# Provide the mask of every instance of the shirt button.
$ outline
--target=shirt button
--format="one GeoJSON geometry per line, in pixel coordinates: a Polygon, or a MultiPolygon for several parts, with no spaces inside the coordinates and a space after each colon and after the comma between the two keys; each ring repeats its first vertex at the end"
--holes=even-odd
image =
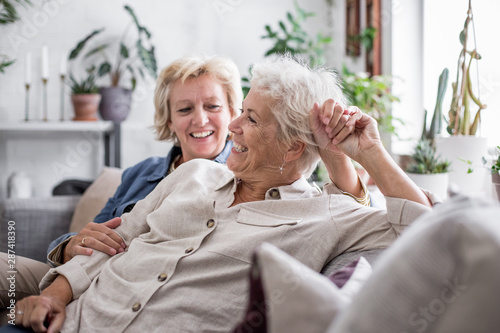
{"type": "Polygon", "coordinates": [[[161,273],[158,277],[158,281],[161,282],[165,281],[167,279],[168,275],[165,273],[161,273]]]}
{"type": "Polygon", "coordinates": [[[194,249],[193,247],[192,247],[188,248],[185,250],[186,255],[187,254],[191,253],[194,249]]]}
{"type": "Polygon", "coordinates": [[[276,189],[274,189],[270,191],[270,196],[274,199],[278,199],[280,198],[280,194],[278,190],[276,189]]]}
{"type": "Polygon", "coordinates": [[[208,228],[212,228],[214,226],[215,222],[213,219],[209,219],[207,222],[207,226],[208,228]]]}
{"type": "Polygon", "coordinates": [[[134,304],[133,303],[132,309],[135,313],[136,312],[140,310],[141,306],[142,305],[138,302],[134,304]]]}

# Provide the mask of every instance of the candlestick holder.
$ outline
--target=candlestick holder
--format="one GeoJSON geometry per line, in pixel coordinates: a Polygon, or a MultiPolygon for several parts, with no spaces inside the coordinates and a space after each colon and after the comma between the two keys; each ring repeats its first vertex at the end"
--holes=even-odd
{"type": "Polygon", "coordinates": [[[29,121],[29,93],[30,85],[31,84],[27,83],[25,85],[26,92],[25,97],[25,120],[26,122],[29,121]]]}
{"type": "Polygon", "coordinates": [[[64,121],[64,101],[65,79],[65,75],[63,74],[60,75],[61,82],[61,86],[60,105],[60,121],[64,121]]]}
{"type": "Polygon", "coordinates": [[[48,111],[47,92],[47,87],[48,79],[44,78],[42,79],[43,83],[43,121],[45,121],[45,123],[48,119],[48,111]]]}

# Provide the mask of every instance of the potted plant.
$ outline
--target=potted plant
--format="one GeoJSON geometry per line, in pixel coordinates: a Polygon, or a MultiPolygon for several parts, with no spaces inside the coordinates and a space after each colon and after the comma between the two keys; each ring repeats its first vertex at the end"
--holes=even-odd
{"type": "Polygon", "coordinates": [[[470,36],[475,33],[474,29],[471,0],[469,0],[469,6],[463,30],[460,33],[459,38],[462,48],[458,59],[456,80],[452,83],[453,93],[447,121],[448,121],[447,132],[451,135],[447,137],[436,137],[436,144],[437,152],[452,162],[453,169],[450,173],[450,181],[458,186],[464,192],[478,192],[483,190],[485,172],[467,173],[468,166],[460,161],[466,160],[478,165],[487,151],[487,139],[476,136],[481,117],[481,111],[487,107],[475,96],[472,85],[471,68],[481,59],[475,44],[473,49],[468,49],[468,41],[470,36]],[[472,109],[474,104],[478,107],[475,115],[472,109]]]}
{"type": "MultiPolygon", "coordinates": [[[[266,34],[260,38],[270,40],[272,43],[271,47],[265,52],[264,57],[288,53],[306,62],[311,66],[324,65],[326,61],[325,56],[325,46],[333,40],[330,36],[324,36],[320,31],[313,39],[303,27],[304,22],[310,17],[315,16],[315,13],[306,11],[298,6],[297,2],[294,2],[295,9],[295,13],[286,12],[286,21],[279,20],[278,24],[279,28],[275,30],[269,25],[264,26],[266,34]]],[[[249,65],[249,77],[242,77],[242,89],[245,97],[250,89],[249,85],[250,79],[249,80],[252,65],[249,65]]]]}
{"type": "MultiPolygon", "coordinates": [[[[125,5],[124,8],[131,17],[132,21],[130,25],[125,30],[121,38],[118,42],[115,62],[111,62],[108,52],[112,47],[112,43],[103,42],[90,49],[83,57],[83,61],[98,63],[97,67],[97,77],[109,76],[110,82],[110,87],[101,87],[100,91],[102,98],[99,109],[102,119],[118,122],[125,120],[130,110],[132,93],[136,86],[138,77],[145,78],[146,73],[156,79],[157,67],[154,46],[150,45],[151,34],[148,29],[140,24],[134,12],[130,6],[125,5]],[[128,34],[133,24],[137,29],[137,38],[132,43],[128,39],[128,34]],[[122,85],[126,78],[130,79],[128,87],[123,87],[122,85]]],[[[104,29],[95,30],[78,43],[77,47],[70,53],[69,60],[73,60],[77,58],[85,47],[88,42],[101,33],[104,29]]]]}
{"type": "Polygon", "coordinates": [[[408,176],[420,187],[436,194],[443,199],[447,198],[448,180],[448,173],[450,165],[449,161],[440,158],[435,149],[432,145],[430,140],[424,139],[420,139],[415,147],[413,155],[411,156],[412,161],[406,169],[408,176]]]}
{"type": "Polygon", "coordinates": [[[96,84],[96,70],[95,66],[92,66],[87,69],[87,74],[85,78],[79,81],[74,77],[73,73],[69,73],[71,91],[72,91],[71,99],[74,109],[75,114],[74,121],[97,121],[97,111],[101,100],[101,96],[99,93],[99,88],[96,84]]]}
{"type": "Polygon", "coordinates": [[[500,146],[497,146],[496,149],[497,156],[495,161],[493,165],[491,166],[492,182],[496,190],[497,198],[499,202],[500,200],[500,146]]]}
{"type": "Polygon", "coordinates": [[[371,76],[367,73],[351,73],[344,65],[342,73],[343,90],[350,103],[356,106],[377,120],[381,133],[392,134],[396,134],[395,130],[394,121],[403,122],[399,119],[395,118],[390,114],[390,110],[392,103],[399,102],[399,98],[391,93],[392,76],[386,75],[377,75],[371,76]]]}

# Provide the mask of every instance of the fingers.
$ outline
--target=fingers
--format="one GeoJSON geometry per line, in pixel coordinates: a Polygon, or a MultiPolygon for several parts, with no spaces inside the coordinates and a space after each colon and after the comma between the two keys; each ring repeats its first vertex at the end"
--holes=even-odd
{"type": "Polygon", "coordinates": [[[86,225],[78,234],[74,236],[66,246],[65,251],[65,262],[77,255],[91,255],[94,249],[112,256],[118,253],[124,252],[126,246],[125,245],[122,239],[113,229],[121,224],[121,218],[117,217],[102,224],[91,222],[86,225]]]}
{"type": "Polygon", "coordinates": [[[30,296],[20,301],[16,306],[16,325],[21,325],[25,327],[31,328],[34,332],[45,332],[48,330],[44,325],[45,320],[49,315],[52,307],[49,300],[44,297],[36,296],[30,296]]]}
{"type": "Polygon", "coordinates": [[[54,317],[50,320],[50,324],[47,331],[49,333],[56,333],[60,331],[64,322],[65,318],[65,314],[63,313],[58,313],[53,316],[54,317]]]}
{"type": "Polygon", "coordinates": [[[333,137],[332,143],[337,144],[341,142],[345,139],[352,133],[356,130],[356,125],[362,117],[362,112],[356,107],[350,107],[347,109],[348,115],[343,117],[347,117],[344,126],[338,130],[333,137]]]}

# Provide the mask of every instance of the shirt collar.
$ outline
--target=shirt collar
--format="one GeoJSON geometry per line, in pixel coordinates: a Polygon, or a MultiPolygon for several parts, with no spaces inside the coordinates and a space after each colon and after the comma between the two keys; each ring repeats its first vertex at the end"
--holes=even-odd
{"type": "MultiPolygon", "coordinates": [[[[157,181],[164,178],[168,173],[169,168],[172,161],[178,156],[182,154],[182,149],[178,146],[174,146],[169,152],[164,161],[164,163],[160,163],[147,179],[149,181],[157,181]]],[[[224,148],[218,156],[213,160],[218,163],[225,164],[228,157],[230,155],[231,149],[233,145],[232,141],[227,140],[224,148]]]]}
{"type": "MultiPolygon", "coordinates": [[[[301,177],[293,183],[289,185],[274,187],[269,188],[266,193],[265,200],[274,200],[281,199],[288,200],[286,199],[308,198],[317,195],[321,193],[317,188],[310,185],[305,178],[301,177]],[[277,190],[278,196],[276,193],[277,190]]],[[[238,183],[238,179],[232,173],[226,173],[221,179],[214,190],[218,191],[232,184],[232,194],[236,189],[238,183]]]]}

